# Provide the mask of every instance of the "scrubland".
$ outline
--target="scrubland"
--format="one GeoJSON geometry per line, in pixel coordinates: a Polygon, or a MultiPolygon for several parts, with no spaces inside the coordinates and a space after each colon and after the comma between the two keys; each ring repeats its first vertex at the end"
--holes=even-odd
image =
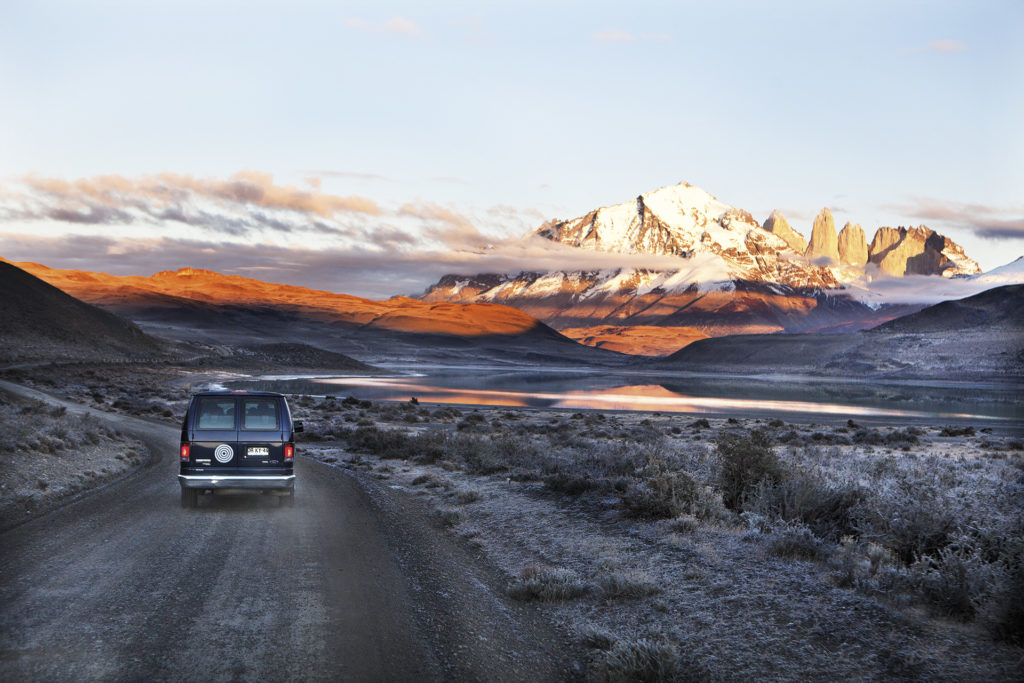
{"type": "Polygon", "coordinates": [[[63,500],[80,492],[97,486],[141,464],[148,455],[142,444],[88,415],[72,415],[64,408],[0,393],[0,483],[0,528],[6,528],[63,500]]]}
{"type": "MultiPolygon", "coordinates": [[[[585,663],[581,676],[590,680],[835,680],[840,679],[1019,680],[1024,654],[1024,443],[1021,438],[956,424],[880,427],[843,421],[825,426],[774,420],[704,418],[692,415],[448,406],[292,396],[289,404],[307,427],[297,452],[351,472],[356,478],[432,512],[433,521],[505,578],[497,588],[508,600],[531,604],[576,641],[585,663]]],[[[3,510],[20,514],[137,463],[141,449],[120,434],[55,409],[8,401],[0,403],[0,421],[13,438],[3,452],[3,510]]],[[[6,377],[108,411],[178,424],[196,376],[176,368],[94,369],[84,366],[9,372],[6,377]]]]}
{"type": "Polygon", "coordinates": [[[1024,648],[1024,445],[1021,440],[956,426],[868,428],[853,422],[830,426],[657,414],[466,408],[309,398],[293,400],[295,412],[307,421],[302,451],[327,463],[382,480],[399,493],[424,497],[435,511],[435,521],[503,570],[509,599],[535,602],[587,649],[587,678],[599,680],[878,679],[989,680],[1018,678],[1024,648]]]}

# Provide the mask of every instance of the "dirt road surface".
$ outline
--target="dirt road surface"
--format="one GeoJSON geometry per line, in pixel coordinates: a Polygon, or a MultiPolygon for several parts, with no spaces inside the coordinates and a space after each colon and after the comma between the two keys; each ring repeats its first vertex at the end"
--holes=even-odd
{"type": "Polygon", "coordinates": [[[0,680],[395,680],[556,680],[575,677],[565,642],[532,607],[507,602],[501,595],[501,579],[433,526],[417,501],[365,479],[298,457],[295,507],[279,507],[270,496],[228,496],[204,499],[198,509],[181,509],[176,474],[177,430],[164,424],[101,413],[5,383],[3,388],[96,414],[143,441],[154,455],[149,463],[131,475],[0,534],[0,680]]]}

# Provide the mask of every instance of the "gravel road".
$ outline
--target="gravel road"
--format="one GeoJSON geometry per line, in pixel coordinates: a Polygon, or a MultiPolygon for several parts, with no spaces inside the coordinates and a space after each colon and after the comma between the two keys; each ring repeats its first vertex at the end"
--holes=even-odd
{"type": "MultiPolygon", "coordinates": [[[[277,507],[274,497],[228,496],[202,500],[199,509],[181,509],[176,474],[177,431],[165,425],[121,416],[104,416],[145,443],[156,456],[136,473],[0,535],[0,679],[5,680],[444,680],[553,680],[573,677],[565,645],[538,612],[500,597],[500,578],[429,523],[418,502],[401,492],[309,460],[297,458],[296,507],[277,507]]],[[[40,399],[40,393],[21,388],[20,392],[40,399]]],[[[85,408],[62,402],[75,412],[85,408]]]]}

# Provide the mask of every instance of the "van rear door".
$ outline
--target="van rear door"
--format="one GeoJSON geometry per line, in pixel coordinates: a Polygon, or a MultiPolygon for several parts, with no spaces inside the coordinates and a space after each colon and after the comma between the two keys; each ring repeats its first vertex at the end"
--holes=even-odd
{"type": "Polygon", "coordinates": [[[238,435],[239,455],[238,466],[250,468],[283,467],[284,462],[284,436],[286,417],[282,398],[278,396],[247,396],[240,399],[240,422],[238,435]]]}
{"type": "Polygon", "coordinates": [[[238,403],[235,396],[223,395],[219,396],[199,396],[195,403],[195,413],[192,419],[191,449],[192,459],[196,466],[215,469],[237,467],[240,459],[238,451],[238,403]]]}

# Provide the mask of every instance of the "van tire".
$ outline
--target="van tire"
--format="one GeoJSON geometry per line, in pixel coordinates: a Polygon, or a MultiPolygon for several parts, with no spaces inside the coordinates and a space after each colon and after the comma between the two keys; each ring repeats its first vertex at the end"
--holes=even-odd
{"type": "Polygon", "coordinates": [[[290,507],[294,507],[295,501],[295,495],[293,491],[287,495],[281,497],[280,505],[290,507]]]}
{"type": "Polygon", "coordinates": [[[198,506],[198,492],[194,489],[188,489],[182,488],[181,493],[181,506],[184,508],[194,508],[198,506]]]}

